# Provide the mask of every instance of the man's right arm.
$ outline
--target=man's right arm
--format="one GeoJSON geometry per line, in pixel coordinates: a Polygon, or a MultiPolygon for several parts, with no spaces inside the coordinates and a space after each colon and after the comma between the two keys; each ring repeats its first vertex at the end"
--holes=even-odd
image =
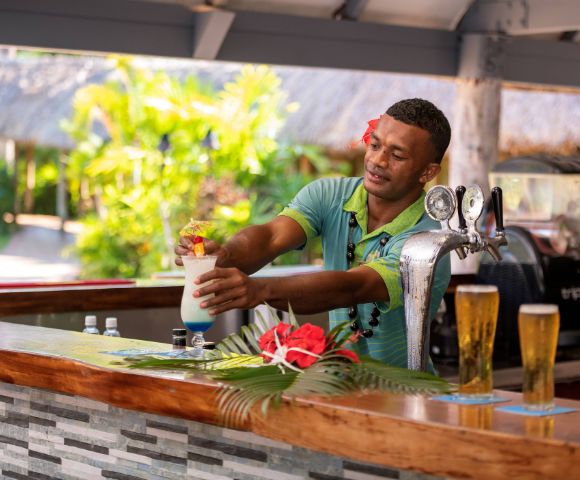
{"type": "MultiPolygon", "coordinates": [[[[238,232],[232,239],[222,246],[210,240],[204,242],[206,253],[218,255],[217,266],[224,267],[235,267],[249,275],[260,269],[283,253],[298,248],[306,243],[307,237],[305,232],[298,222],[289,217],[282,215],[265,224],[247,227],[238,232]]],[[[191,240],[185,237],[180,237],[180,242],[174,251],[177,255],[176,264],[182,264],[179,256],[188,254],[192,249],[191,240]]]]}

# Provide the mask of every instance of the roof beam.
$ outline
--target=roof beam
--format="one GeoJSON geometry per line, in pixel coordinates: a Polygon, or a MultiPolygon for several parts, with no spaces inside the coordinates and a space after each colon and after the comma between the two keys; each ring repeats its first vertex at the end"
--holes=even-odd
{"type": "Polygon", "coordinates": [[[463,18],[459,25],[459,31],[467,33],[502,33],[510,35],[525,35],[580,30],[580,2],[576,0],[478,0],[472,5],[463,18]]]}
{"type": "Polygon", "coordinates": [[[226,37],[235,17],[235,13],[216,9],[209,11],[199,12],[194,16],[193,35],[193,57],[198,59],[215,60],[220,49],[226,37]]]}
{"type": "Polygon", "coordinates": [[[239,11],[218,56],[218,60],[323,67],[440,75],[455,75],[457,67],[457,33],[447,31],[359,22],[339,22],[328,19],[239,11]]]}
{"type": "Polygon", "coordinates": [[[97,2],[78,0],[0,0],[0,44],[46,49],[85,51],[184,57],[192,57],[192,29],[194,13],[181,5],[125,0],[101,0],[97,2]]]}
{"type": "Polygon", "coordinates": [[[342,4],[333,14],[333,18],[337,20],[351,20],[355,21],[359,18],[366,6],[369,0],[345,0],[342,4]]]}
{"type": "Polygon", "coordinates": [[[0,44],[49,49],[137,54],[250,62],[441,75],[454,75],[456,70],[456,56],[457,34],[453,32],[356,22],[342,22],[326,19],[252,12],[228,12],[214,9],[195,11],[173,4],[161,4],[128,0],[102,0],[98,2],[73,0],[0,0],[0,44]]]}
{"type": "Polygon", "coordinates": [[[580,87],[580,44],[572,42],[533,40],[525,38],[509,38],[504,42],[503,49],[504,59],[502,63],[503,79],[507,81],[580,87]]]}
{"type": "MultiPolygon", "coordinates": [[[[187,58],[209,58],[217,60],[350,69],[450,76],[458,75],[458,60],[461,39],[456,32],[358,22],[340,22],[330,19],[315,18],[242,11],[230,12],[210,8],[202,11],[193,11],[180,5],[123,0],[101,0],[97,2],[85,0],[0,0],[0,44],[46,49],[151,55],[187,58]]],[[[507,37],[502,46],[502,78],[507,81],[573,86],[580,87],[580,44],[572,42],[556,42],[507,37]]]]}

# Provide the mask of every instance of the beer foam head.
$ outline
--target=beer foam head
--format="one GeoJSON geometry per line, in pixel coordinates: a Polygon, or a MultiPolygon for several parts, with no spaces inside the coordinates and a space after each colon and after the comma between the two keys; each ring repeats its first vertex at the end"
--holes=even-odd
{"type": "Polygon", "coordinates": [[[466,293],[493,293],[499,291],[495,285],[458,285],[456,289],[457,292],[466,293]]]}
{"type": "Polygon", "coordinates": [[[548,315],[553,314],[559,312],[558,305],[554,304],[522,304],[519,309],[520,313],[528,314],[543,315],[548,315]]]}

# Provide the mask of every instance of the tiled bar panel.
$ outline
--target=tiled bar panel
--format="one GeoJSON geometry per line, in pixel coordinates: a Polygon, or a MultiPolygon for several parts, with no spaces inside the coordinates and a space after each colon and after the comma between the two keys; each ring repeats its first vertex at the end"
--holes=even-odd
{"type": "Polygon", "coordinates": [[[327,480],[339,479],[368,480],[391,478],[406,480],[434,479],[435,477],[356,462],[267,439],[251,433],[222,428],[201,423],[122,409],[82,397],[62,394],[40,389],[17,386],[0,382],[0,475],[2,479],[75,480],[105,479],[126,480],[153,479],[182,479],[295,480],[304,479],[327,480]]]}

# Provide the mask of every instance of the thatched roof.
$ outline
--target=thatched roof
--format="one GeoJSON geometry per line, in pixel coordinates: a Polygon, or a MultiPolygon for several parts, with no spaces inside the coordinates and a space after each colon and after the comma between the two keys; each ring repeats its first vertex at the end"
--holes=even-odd
{"type": "MultiPolygon", "coordinates": [[[[420,97],[430,99],[445,112],[453,126],[454,81],[435,78],[385,73],[274,66],[274,70],[281,78],[289,100],[300,104],[300,109],[289,117],[281,135],[285,140],[306,143],[315,143],[335,148],[342,148],[361,135],[368,119],[376,117],[390,105],[401,98],[420,97]]],[[[96,57],[53,56],[9,59],[0,56],[0,137],[66,149],[73,147],[72,141],[59,127],[60,120],[70,116],[72,99],[76,90],[90,83],[99,83],[114,73],[106,59],[96,57]]],[[[502,107],[500,145],[556,146],[563,144],[580,144],[580,94],[568,92],[532,91],[504,89],[502,96],[502,107]]],[[[187,60],[141,59],[137,63],[146,67],[165,70],[180,77],[196,75],[212,81],[218,88],[233,77],[241,68],[241,64],[187,60]]]]}

